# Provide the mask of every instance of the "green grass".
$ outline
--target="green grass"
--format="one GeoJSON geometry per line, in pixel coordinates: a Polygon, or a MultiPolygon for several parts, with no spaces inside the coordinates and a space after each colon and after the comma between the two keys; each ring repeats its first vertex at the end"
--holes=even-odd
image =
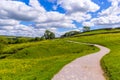
{"type": "MultiPolygon", "coordinates": [[[[103,68],[105,72],[105,77],[106,75],[108,79],[111,80],[120,80],[120,31],[119,33],[115,33],[103,34],[97,34],[90,36],[83,36],[79,35],[79,37],[76,37],[75,39],[75,37],[67,39],[70,40],[78,41],[82,42],[86,42],[99,44],[107,47],[111,49],[111,52],[105,56],[104,57],[101,61],[102,68],[103,68]]],[[[98,30],[97,32],[99,32],[98,30]]]]}
{"type": "Polygon", "coordinates": [[[21,50],[31,46],[35,46],[41,43],[39,42],[26,42],[28,43],[16,44],[7,44],[0,47],[0,59],[6,58],[6,57],[16,53],[21,50]],[[4,46],[4,47],[3,48],[3,46],[4,46]]]}
{"type": "Polygon", "coordinates": [[[4,55],[7,53],[8,55],[10,51],[10,55],[6,56],[6,58],[0,60],[0,79],[5,80],[51,80],[51,79],[53,76],[55,74],[66,64],[79,57],[95,52],[99,50],[99,49],[93,46],[90,46],[81,44],[77,44],[68,42],[66,40],[60,39],[56,39],[58,40],[40,41],[42,42],[21,44],[10,45],[7,47],[3,49],[4,55]],[[14,52],[13,54],[11,53],[14,52]],[[23,48],[25,49],[22,49],[23,48]]]}
{"type": "Polygon", "coordinates": [[[71,40],[81,42],[86,42],[99,44],[107,47],[111,49],[111,52],[105,56],[103,58],[101,61],[102,68],[104,69],[105,73],[109,80],[120,80],[120,62],[119,64],[120,58],[120,49],[119,51],[120,45],[120,29],[116,29],[112,30],[98,30],[84,33],[76,35],[73,37],[61,39],[51,40],[44,41],[38,42],[27,43],[8,45],[7,47],[7,45],[1,50],[1,54],[0,56],[6,59],[1,59],[0,62],[0,79],[5,80],[51,80],[51,79],[53,76],[55,74],[65,65],[75,59],[82,56],[98,51],[98,50],[100,50],[93,46],[89,46],[81,44],[78,44],[67,42],[67,40],[71,40]]]}

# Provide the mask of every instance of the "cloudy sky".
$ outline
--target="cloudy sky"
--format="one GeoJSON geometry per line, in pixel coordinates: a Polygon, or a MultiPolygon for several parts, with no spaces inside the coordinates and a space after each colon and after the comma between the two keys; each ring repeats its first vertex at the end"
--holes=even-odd
{"type": "Polygon", "coordinates": [[[82,26],[89,26],[93,29],[95,29],[107,27],[120,27],[120,0],[0,0],[0,35],[5,35],[24,36],[29,36],[33,37],[40,36],[43,34],[46,29],[48,29],[54,32],[58,36],[62,34],[67,31],[74,30],[78,30],[78,31],[82,29],[82,26]]]}

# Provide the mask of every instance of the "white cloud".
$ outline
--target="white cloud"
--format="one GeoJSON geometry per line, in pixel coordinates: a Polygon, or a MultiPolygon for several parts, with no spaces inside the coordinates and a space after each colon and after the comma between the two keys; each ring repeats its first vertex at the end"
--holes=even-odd
{"type": "Polygon", "coordinates": [[[120,14],[120,7],[119,3],[120,5],[120,0],[109,0],[113,3],[112,4],[108,9],[104,10],[100,13],[98,13],[102,16],[117,15],[120,14]]]}
{"type": "MultiPolygon", "coordinates": [[[[60,28],[69,28],[76,29],[76,25],[73,22],[73,20],[79,22],[83,22],[83,21],[91,19],[91,15],[87,13],[90,12],[94,12],[98,10],[99,8],[99,6],[90,0],[58,0],[58,5],[65,9],[67,13],[61,13],[54,11],[46,11],[44,7],[39,3],[39,0],[29,0],[29,5],[26,5],[25,3],[15,0],[1,0],[0,5],[0,34],[16,35],[29,36],[38,36],[42,35],[45,30],[45,29],[49,29],[55,32],[55,33],[59,33],[56,31],[60,28]],[[20,24],[23,21],[30,22],[34,22],[35,24],[35,26],[28,26],[20,24]]],[[[56,2],[56,0],[48,0],[51,2],[56,2]]],[[[57,9],[57,5],[55,5],[54,9],[57,9]]]]}
{"type": "Polygon", "coordinates": [[[97,11],[100,7],[96,4],[90,0],[58,0],[58,5],[59,5],[63,8],[69,13],[82,12],[86,12],[84,13],[89,12],[93,12],[97,11]]]}
{"type": "Polygon", "coordinates": [[[45,12],[46,11],[41,5],[38,0],[30,0],[29,5],[33,6],[31,7],[34,8],[40,11],[41,12],[45,12]]]}
{"type": "MultiPolygon", "coordinates": [[[[110,27],[120,27],[120,0],[108,0],[110,1],[112,5],[108,8],[99,13],[99,16],[96,18],[92,18],[89,23],[99,26],[110,27]]],[[[83,25],[85,24],[84,22],[83,25]]]]}
{"type": "Polygon", "coordinates": [[[5,19],[7,18],[10,19],[8,18],[13,19],[24,21],[29,21],[34,20],[37,16],[37,12],[32,8],[28,6],[24,3],[16,1],[1,1],[0,4],[0,18],[5,19]]]}
{"type": "Polygon", "coordinates": [[[12,26],[20,24],[19,23],[19,21],[11,19],[0,19],[0,26],[12,26]]]}
{"type": "Polygon", "coordinates": [[[42,16],[37,17],[39,18],[35,20],[36,24],[37,29],[38,28],[45,27],[45,28],[49,27],[62,28],[75,28],[76,27],[73,23],[73,21],[64,14],[62,14],[58,12],[47,12],[43,14],[39,14],[42,16]]]}
{"type": "Polygon", "coordinates": [[[87,20],[91,19],[91,15],[87,13],[90,12],[97,12],[95,11],[99,10],[100,7],[96,4],[90,0],[58,0],[58,5],[62,7],[62,8],[66,10],[66,16],[68,16],[71,20],[75,20],[76,22],[80,22],[79,23],[84,21],[87,20]]]}
{"type": "Polygon", "coordinates": [[[64,19],[65,19],[65,14],[63,14],[56,12],[47,12],[43,14],[39,14],[38,19],[34,20],[39,23],[47,22],[60,21],[64,19]]]}
{"type": "Polygon", "coordinates": [[[108,15],[110,16],[101,17],[93,19],[91,21],[98,25],[107,25],[108,23],[108,25],[112,24],[116,24],[120,23],[120,16],[108,15]]]}
{"type": "Polygon", "coordinates": [[[37,31],[34,27],[28,26],[26,26],[19,23],[22,21],[33,21],[38,18],[38,17],[40,13],[44,13],[46,12],[43,7],[39,4],[37,0],[31,0],[30,2],[30,6],[29,6],[22,2],[15,1],[9,0],[10,1],[6,0],[2,0],[0,3],[0,30],[1,30],[0,34],[12,35],[21,36],[39,36],[44,33],[42,32],[45,31],[45,28],[43,31],[42,27],[41,29],[37,29],[37,31]]]}
{"type": "Polygon", "coordinates": [[[75,20],[76,22],[80,22],[91,19],[91,15],[86,13],[76,12],[77,13],[73,13],[69,15],[67,15],[71,20],[75,20]]]}
{"type": "Polygon", "coordinates": [[[36,27],[39,28],[43,27],[44,28],[48,28],[46,27],[51,28],[53,27],[58,28],[76,28],[75,24],[72,24],[71,21],[67,20],[69,21],[66,20],[64,21],[58,21],[52,22],[40,23],[36,24],[36,27]]]}
{"type": "Polygon", "coordinates": [[[94,26],[94,24],[90,22],[83,22],[82,25],[85,26],[90,26],[88,27],[94,26]]]}
{"type": "Polygon", "coordinates": [[[4,26],[0,27],[0,34],[3,35],[9,35],[22,36],[33,37],[42,36],[45,30],[44,28],[37,29],[31,26],[19,25],[15,25],[17,26],[4,26]]]}

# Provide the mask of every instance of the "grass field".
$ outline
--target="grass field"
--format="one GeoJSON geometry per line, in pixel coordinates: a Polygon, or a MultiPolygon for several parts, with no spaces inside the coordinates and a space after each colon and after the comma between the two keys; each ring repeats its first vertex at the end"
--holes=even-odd
{"type": "Polygon", "coordinates": [[[0,62],[0,79],[5,80],[51,80],[51,79],[55,73],[57,73],[64,65],[81,56],[98,51],[99,49],[93,46],[89,46],[81,44],[82,45],[68,42],[66,40],[60,39],[56,39],[58,40],[48,40],[40,42],[31,43],[15,44],[7,46],[3,49],[1,55],[7,55],[6,57],[2,57],[5,59],[1,59],[0,62]]]}
{"type": "Polygon", "coordinates": [[[66,41],[69,40],[81,42],[86,42],[99,44],[107,47],[111,49],[111,52],[105,56],[104,57],[101,61],[102,68],[104,69],[106,77],[108,77],[108,80],[120,80],[120,62],[119,64],[120,58],[120,49],[119,51],[120,45],[120,33],[119,31],[120,29],[116,29],[112,30],[99,30],[88,32],[86,32],[82,34],[75,35],[74,37],[59,39],[51,40],[47,40],[39,42],[31,42],[19,44],[15,44],[7,45],[1,50],[0,59],[1,57],[0,64],[0,79],[3,80],[51,80],[51,79],[55,73],[56,73],[66,64],[79,57],[86,55],[90,53],[97,52],[97,51],[100,50],[93,46],[89,46],[81,44],[77,44],[68,42],[66,41]]]}

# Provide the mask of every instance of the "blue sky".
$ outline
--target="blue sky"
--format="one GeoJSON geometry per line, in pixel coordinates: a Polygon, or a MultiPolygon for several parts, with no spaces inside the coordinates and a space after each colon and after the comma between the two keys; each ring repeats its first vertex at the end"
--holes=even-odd
{"type": "Polygon", "coordinates": [[[38,36],[42,36],[45,30],[48,29],[52,31],[58,36],[59,36],[65,33],[65,32],[73,30],[82,31],[83,26],[88,26],[92,28],[90,29],[96,29],[110,27],[120,27],[120,19],[119,21],[120,15],[120,0],[1,0],[0,7],[0,35],[6,35],[25,36],[35,37],[38,36]]]}

